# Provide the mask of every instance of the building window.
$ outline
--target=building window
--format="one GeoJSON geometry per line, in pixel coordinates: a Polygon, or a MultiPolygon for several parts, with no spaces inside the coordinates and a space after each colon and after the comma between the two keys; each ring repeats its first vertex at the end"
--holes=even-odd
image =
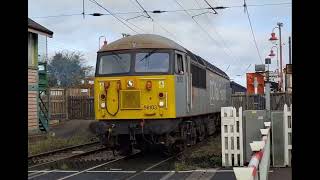
{"type": "Polygon", "coordinates": [[[192,81],[192,85],[199,88],[204,88],[205,90],[206,86],[206,70],[195,65],[191,64],[192,81]]]}
{"type": "Polygon", "coordinates": [[[175,54],[177,55],[176,62],[176,68],[175,69],[177,70],[175,70],[177,74],[184,74],[184,69],[183,58],[181,54],[175,54]]]}
{"type": "Polygon", "coordinates": [[[37,46],[36,45],[37,37],[36,35],[32,33],[28,33],[28,66],[35,66],[36,62],[36,58],[37,48],[36,50],[37,46]]]}
{"type": "Polygon", "coordinates": [[[37,44],[38,58],[38,62],[45,62],[47,59],[47,37],[43,35],[40,35],[39,33],[37,42],[38,46],[37,44]]]}

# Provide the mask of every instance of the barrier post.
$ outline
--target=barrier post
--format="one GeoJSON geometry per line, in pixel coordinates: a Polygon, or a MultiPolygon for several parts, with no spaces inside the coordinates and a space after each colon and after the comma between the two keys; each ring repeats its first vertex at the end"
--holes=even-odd
{"type": "Polygon", "coordinates": [[[268,175],[270,164],[270,134],[271,122],[264,122],[264,124],[266,128],[264,129],[260,129],[260,131],[262,135],[262,140],[260,141],[253,141],[250,145],[251,148],[253,152],[253,155],[249,163],[248,167],[238,168],[233,168],[235,175],[237,180],[266,180],[268,179],[268,175]]]}

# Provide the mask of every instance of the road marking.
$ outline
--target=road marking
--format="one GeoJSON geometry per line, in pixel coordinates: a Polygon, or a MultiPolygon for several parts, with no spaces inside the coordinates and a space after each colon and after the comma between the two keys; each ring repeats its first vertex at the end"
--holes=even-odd
{"type": "MultiPolygon", "coordinates": [[[[42,170],[40,171],[27,171],[29,172],[37,174],[38,173],[44,173],[48,172],[48,173],[52,172],[63,173],[76,173],[81,171],[76,171],[58,170],[53,171],[51,170],[42,170]]],[[[110,171],[106,170],[104,171],[87,171],[87,173],[99,173],[110,172],[114,173],[112,172],[127,173],[134,173],[137,171],[124,171],[108,170],[110,171]]]]}
{"type": "Polygon", "coordinates": [[[112,173],[136,173],[136,171],[88,171],[84,173],[109,173],[107,172],[112,173]]]}
{"type": "MultiPolygon", "coordinates": [[[[155,164],[140,172],[135,174],[135,175],[132,176],[126,179],[127,180],[129,180],[141,174],[141,173],[145,173],[144,172],[149,170],[167,161],[176,157],[177,156],[173,156],[171,157],[170,157],[162,161],[155,164]]],[[[181,154],[180,152],[178,155],[181,154]]]]}
{"type": "Polygon", "coordinates": [[[49,173],[53,172],[56,170],[51,170],[51,171],[40,173],[42,174],[33,175],[35,176],[28,177],[28,180],[31,179],[41,176],[42,176],[49,173]]]}
{"type": "Polygon", "coordinates": [[[175,174],[174,170],[173,172],[170,172],[161,178],[160,180],[166,180],[170,178],[171,176],[175,174]]]}
{"type": "Polygon", "coordinates": [[[190,175],[185,179],[188,180],[193,180],[198,179],[209,180],[214,176],[217,171],[218,170],[214,170],[210,169],[212,170],[196,170],[190,175]]]}
{"type": "Polygon", "coordinates": [[[36,174],[38,174],[42,172],[46,172],[50,170],[48,169],[44,169],[46,170],[36,171],[29,171],[27,172],[31,174],[28,174],[28,176],[32,176],[36,174]]]}
{"type": "Polygon", "coordinates": [[[121,171],[123,169],[120,169],[110,168],[111,171],[121,171]]]}
{"type": "Polygon", "coordinates": [[[177,172],[175,171],[144,171],[142,172],[151,173],[164,173],[177,172]]]}
{"type": "MultiPolygon", "coordinates": [[[[82,171],[80,171],[76,173],[72,174],[68,176],[63,177],[56,180],[61,180],[69,178],[85,172],[89,171],[93,169],[95,169],[99,167],[101,167],[114,162],[124,159],[129,156],[124,156],[124,157],[117,159],[112,160],[102,164],[86,169],[82,171]]],[[[136,153],[131,155],[130,156],[136,155],[134,154],[138,154],[136,153]]]]}

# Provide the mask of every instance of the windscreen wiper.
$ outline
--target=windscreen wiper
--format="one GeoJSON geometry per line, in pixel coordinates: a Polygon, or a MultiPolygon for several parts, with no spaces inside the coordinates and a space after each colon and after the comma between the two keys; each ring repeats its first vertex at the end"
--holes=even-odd
{"type": "Polygon", "coordinates": [[[117,54],[118,53],[111,52],[112,55],[115,55],[111,57],[115,58],[113,59],[117,59],[116,60],[120,66],[122,70],[126,71],[125,70],[124,66],[125,68],[125,66],[122,61],[119,60],[122,60],[122,57],[117,54]],[[118,58],[113,57],[116,56],[118,58]]]}
{"type": "Polygon", "coordinates": [[[153,50],[144,56],[143,58],[139,60],[139,62],[143,61],[143,60],[148,58],[149,57],[159,49],[155,49],[153,50]]]}

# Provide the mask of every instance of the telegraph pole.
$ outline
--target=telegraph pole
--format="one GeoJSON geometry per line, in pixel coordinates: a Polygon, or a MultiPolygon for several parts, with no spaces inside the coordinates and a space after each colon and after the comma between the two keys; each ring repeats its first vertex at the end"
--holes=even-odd
{"type": "Polygon", "coordinates": [[[82,6],[83,4],[83,10],[82,14],[83,16],[83,20],[85,17],[85,11],[84,0],[83,1],[82,6]]]}
{"type": "Polygon", "coordinates": [[[277,23],[279,30],[279,34],[280,50],[280,83],[281,81],[280,86],[281,92],[282,90],[283,77],[282,68],[282,43],[281,32],[281,28],[283,25],[284,24],[279,22],[277,23]]]}
{"type": "Polygon", "coordinates": [[[292,64],[291,55],[291,38],[289,35],[289,64],[292,64]]]}
{"type": "Polygon", "coordinates": [[[266,105],[266,110],[269,111],[270,111],[271,107],[270,109],[270,88],[269,73],[269,64],[271,64],[271,60],[270,58],[266,58],[265,60],[265,64],[266,64],[268,68],[266,72],[266,76],[265,91],[266,89],[265,93],[266,105]]]}

